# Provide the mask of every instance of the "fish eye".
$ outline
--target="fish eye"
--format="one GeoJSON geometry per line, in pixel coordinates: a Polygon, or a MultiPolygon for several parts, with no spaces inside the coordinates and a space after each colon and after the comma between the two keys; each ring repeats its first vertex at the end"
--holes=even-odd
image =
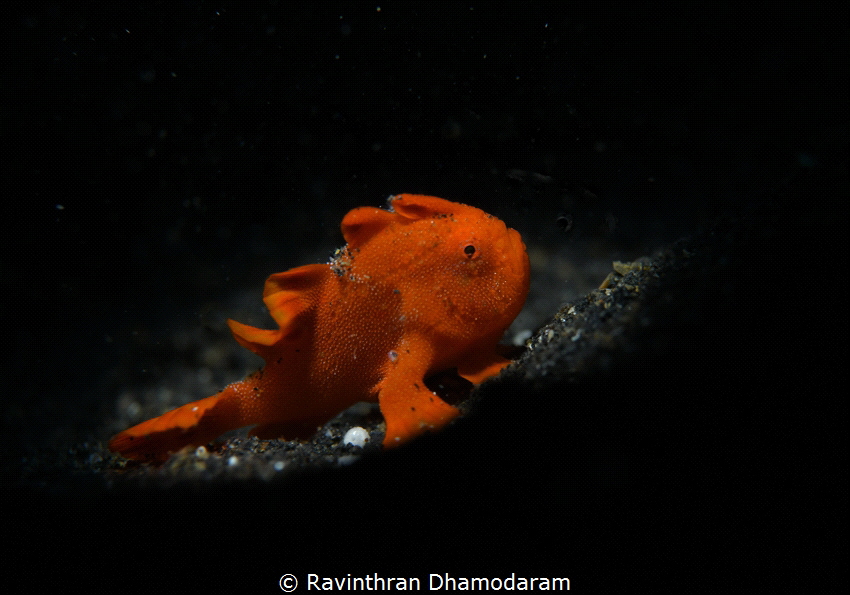
{"type": "Polygon", "coordinates": [[[472,244],[467,244],[463,249],[464,253],[468,258],[472,258],[475,255],[476,251],[476,247],[472,244]]]}

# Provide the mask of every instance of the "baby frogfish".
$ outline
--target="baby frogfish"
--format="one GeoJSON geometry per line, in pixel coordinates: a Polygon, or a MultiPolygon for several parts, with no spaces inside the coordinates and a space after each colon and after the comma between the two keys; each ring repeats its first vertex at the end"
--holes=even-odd
{"type": "Polygon", "coordinates": [[[266,330],[227,320],[236,342],[264,358],[266,366],[215,395],[182,406],[117,434],[109,441],[109,449],[131,459],[161,461],[185,446],[205,445],[227,431],[252,424],[251,433],[262,439],[309,437],[322,424],[357,401],[377,401],[387,426],[383,446],[394,447],[426,432],[440,429],[461,413],[425,386],[426,377],[452,370],[475,385],[497,374],[510,362],[496,353],[497,342],[522,308],[529,289],[530,265],[520,234],[478,208],[430,196],[401,194],[388,198],[389,208],[359,207],[346,214],[340,227],[347,244],[326,264],[311,264],[269,276],[262,297],[278,328],[266,330]]]}

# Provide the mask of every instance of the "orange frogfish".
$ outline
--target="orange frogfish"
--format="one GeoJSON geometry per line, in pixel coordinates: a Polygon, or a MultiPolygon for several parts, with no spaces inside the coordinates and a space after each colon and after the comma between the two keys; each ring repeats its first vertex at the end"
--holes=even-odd
{"type": "Polygon", "coordinates": [[[444,426],[461,413],[426,387],[425,377],[452,370],[475,385],[496,374],[510,362],[496,353],[497,343],[523,306],[529,289],[530,269],[527,253],[519,233],[480,209],[431,196],[404,194],[389,197],[389,210],[370,207],[355,208],[345,216],[340,227],[347,244],[326,264],[311,264],[269,276],[262,297],[279,329],[264,330],[227,320],[236,341],[265,359],[265,367],[213,396],[193,402],[120,432],[109,441],[109,449],[130,459],[160,461],[184,447],[205,445],[231,429],[253,425],[251,433],[262,439],[306,437],[339,412],[359,401],[377,401],[387,426],[383,446],[391,447],[444,426]]]}

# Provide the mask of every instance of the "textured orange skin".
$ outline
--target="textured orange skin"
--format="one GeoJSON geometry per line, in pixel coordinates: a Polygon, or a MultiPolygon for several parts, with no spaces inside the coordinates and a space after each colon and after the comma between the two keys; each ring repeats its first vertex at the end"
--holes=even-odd
{"type": "Polygon", "coordinates": [[[460,414],[425,386],[424,377],[455,368],[459,375],[476,384],[496,374],[510,362],[496,354],[496,344],[522,308],[529,289],[529,261],[519,233],[479,209],[430,196],[403,194],[389,198],[390,211],[366,206],[352,210],[343,219],[341,228],[347,244],[328,264],[307,265],[269,276],[264,289],[264,301],[279,328],[271,331],[227,321],[237,342],[264,358],[266,367],[215,395],[181,407],[119,433],[109,441],[109,449],[131,459],[160,460],[185,446],[206,444],[228,430],[256,424],[251,432],[261,438],[304,437],[343,409],[359,401],[378,401],[387,426],[383,447],[391,447],[441,427],[460,414]]]}

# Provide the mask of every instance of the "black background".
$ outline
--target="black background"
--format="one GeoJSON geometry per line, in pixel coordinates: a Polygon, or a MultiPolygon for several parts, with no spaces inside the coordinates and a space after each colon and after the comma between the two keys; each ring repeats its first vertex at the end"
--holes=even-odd
{"type": "MultiPolygon", "coordinates": [[[[655,386],[661,407],[714,408],[716,399],[742,399],[702,427],[682,427],[670,409],[635,415],[633,442],[620,444],[623,465],[654,472],[630,481],[627,493],[599,481],[589,445],[603,419],[571,420],[557,437],[537,435],[548,412],[531,413],[509,434],[498,420],[469,443],[453,433],[333,474],[308,474],[284,485],[239,485],[158,490],[105,489],[96,478],[57,475],[37,487],[15,484],[12,540],[28,580],[50,584],[195,587],[201,582],[273,590],[280,574],[420,576],[433,572],[464,576],[570,576],[576,588],[685,584],[729,587],[746,581],[782,588],[831,572],[836,529],[820,531],[845,515],[831,504],[834,442],[836,357],[829,345],[846,318],[835,314],[847,301],[824,289],[845,287],[839,230],[846,195],[846,48],[841,15],[784,7],[751,15],[735,8],[583,12],[570,4],[420,4],[309,6],[131,3],[104,8],[49,4],[14,11],[8,22],[5,84],[6,192],[2,284],[13,305],[7,313],[8,368],[3,427],[12,466],[45,439],[62,445],[106,438],[103,419],[114,406],[97,382],[123,359],[133,330],[165,328],[187,312],[218,310],[223,295],[260,284],[267,273],[322,259],[341,243],[337,224],[347,210],[402,192],[427,193],[480,206],[520,230],[529,247],[554,253],[567,246],[581,258],[636,257],[731,214],[752,220],[754,254],[736,280],[742,313],[726,338],[735,355],[757,353],[748,374],[725,375],[710,344],[694,375],[671,353],[661,380],[649,373],[595,380],[576,387],[576,401],[599,393],[641,399],[634,386],[655,386]],[[557,216],[570,210],[577,226],[567,235],[557,230],[557,216]],[[818,550],[819,565],[802,568],[795,561],[818,550]],[[609,214],[618,222],[601,235],[598,228],[609,214]],[[805,486],[813,501],[792,496],[805,486]],[[744,323],[756,311],[759,328],[744,323]]],[[[676,338],[692,340],[717,321],[706,320],[676,338]]],[[[496,412],[532,409],[504,398],[496,412]]]]}

